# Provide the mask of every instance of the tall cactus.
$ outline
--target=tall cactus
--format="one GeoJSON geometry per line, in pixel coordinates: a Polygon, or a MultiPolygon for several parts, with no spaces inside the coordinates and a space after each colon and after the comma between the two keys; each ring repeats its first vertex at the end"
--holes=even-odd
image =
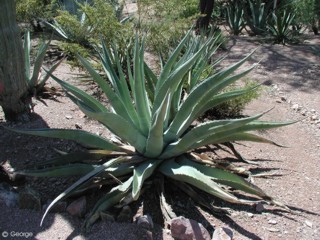
{"type": "Polygon", "coordinates": [[[25,73],[24,56],[19,28],[16,21],[15,0],[0,0],[0,73],[0,105],[2,106],[6,119],[10,121],[15,120],[24,120],[28,115],[27,113],[29,102],[27,98],[28,87],[25,78],[25,73]]]}

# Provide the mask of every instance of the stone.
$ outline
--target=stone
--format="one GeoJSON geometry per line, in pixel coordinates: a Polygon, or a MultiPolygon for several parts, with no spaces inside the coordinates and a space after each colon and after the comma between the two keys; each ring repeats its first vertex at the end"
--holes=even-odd
{"type": "Polygon", "coordinates": [[[267,222],[270,224],[275,225],[277,224],[277,221],[273,219],[271,219],[267,222]]]}
{"type": "Polygon", "coordinates": [[[276,228],[267,228],[268,231],[273,232],[279,232],[280,230],[276,228]]]}
{"type": "Polygon", "coordinates": [[[191,240],[195,239],[210,240],[211,238],[209,232],[204,228],[202,224],[199,223],[194,220],[185,218],[181,216],[182,217],[177,217],[172,219],[170,224],[171,234],[173,238],[176,238],[180,240],[191,240]]]}
{"type": "Polygon", "coordinates": [[[257,203],[255,207],[256,212],[260,213],[264,211],[265,209],[263,204],[261,203],[257,203]]]}
{"type": "Polygon", "coordinates": [[[308,227],[312,228],[313,227],[313,223],[311,221],[307,220],[306,219],[305,223],[308,227]]]}
{"type": "Polygon", "coordinates": [[[301,109],[301,107],[297,104],[293,104],[291,108],[296,111],[302,110],[301,109]]]}
{"type": "Polygon", "coordinates": [[[85,215],[86,211],[87,204],[86,197],[84,196],[81,197],[75,200],[69,204],[66,210],[70,215],[78,217],[83,217],[85,215]]]}
{"type": "Polygon", "coordinates": [[[74,118],[70,115],[66,115],[65,118],[67,119],[71,119],[74,118]]]}
{"type": "Polygon", "coordinates": [[[233,238],[233,233],[231,229],[224,227],[218,227],[220,228],[216,228],[213,234],[212,240],[232,240],[233,238]]]}
{"type": "Polygon", "coordinates": [[[36,210],[40,211],[42,207],[41,200],[41,196],[38,192],[31,188],[32,187],[27,186],[19,192],[19,208],[22,209],[29,209],[36,210]]]}
{"type": "Polygon", "coordinates": [[[3,182],[4,183],[0,183],[0,202],[4,202],[5,203],[7,207],[14,207],[18,205],[18,200],[19,196],[17,192],[12,186],[7,183],[3,182]]]}
{"type": "Polygon", "coordinates": [[[310,118],[311,121],[315,121],[319,118],[315,115],[312,115],[310,118]]]}
{"type": "Polygon", "coordinates": [[[136,221],[137,225],[141,226],[141,227],[149,230],[153,229],[154,226],[153,221],[150,215],[146,214],[148,215],[145,215],[137,217],[136,221]]]}
{"type": "Polygon", "coordinates": [[[130,207],[128,206],[124,206],[119,214],[117,218],[117,222],[129,223],[132,222],[132,211],[130,207]]]}

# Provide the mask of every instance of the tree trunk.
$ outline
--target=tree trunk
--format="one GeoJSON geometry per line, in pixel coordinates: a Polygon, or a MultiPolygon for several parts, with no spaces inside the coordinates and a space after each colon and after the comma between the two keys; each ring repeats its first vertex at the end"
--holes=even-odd
{"type": "Polygon", "coordinates": [[[213,13],[214,1],[215,0],[200,0],[199,5],[200,13],[204,16],[199,17],[196,24],[196,29],[199,31],[208,29],[212,13],[213,13]]]}
{"type": "Polygon", "coordinates": [[[8,121],[25,120],[28,116],[30,100],[28,100],[28,88],[25,76],[24,54],[19,28],[16,22],[15,0],[0,0],[0,73],[0,105],[2,106],[5,116],[8,121]]]}

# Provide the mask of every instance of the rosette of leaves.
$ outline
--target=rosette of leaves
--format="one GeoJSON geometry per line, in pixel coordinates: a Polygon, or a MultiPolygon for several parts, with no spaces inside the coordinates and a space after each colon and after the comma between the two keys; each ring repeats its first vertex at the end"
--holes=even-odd
{"type": "Polygon", "coordinates": [[[44,91],[44,87],[46,83],[50,76],[61,63],[63,60],[63,58],[51,66],[47,71],[47,72],[42,75],[43,62],[48,48],[50,44],[50,41],[47,42],[43,41],[39,44],[32,69],[31,64],[31,48],[30,33],[28,30],[24,35],[23,47],[24,51],[25,63],[25,77],[29,88],[29,92],[32,96],[36,96],[40,94],[44,91]]]}
{"type": "Polygon", "coordinates": [[[289,11],[285,11],[272,14],[272,23],[268,25],[270,32],[274,39],[275,43],[282,43],[283,45],[287,42],[291,40],[292,40],[292,32],[290,28],[295,17],[295,15],[289,11]]]}
{"type": "Polygon", "coordinates": [[[227,18],[227,22],[230,29],[233,35],[239,35],[245,26],[244,15],[244,10],[241,3],[238,1],[233,1],[229,3],[226,8],[227,18]]]}
{"type": "Polygon", "coordinates": [[[99,219],[102,212],[117,204],[125,205],[139,198],[146,183],[153,180],[155,175],[163,176],[164,180],[171,180],[185,185],[191,195],[196,198],[199,189],[213,196],[235,204],[250,204],[261,201],[275,203],[273,199],[259,188],[235,173],[216,166],[215,161],[208,156],[196,153],[198,149],[208,145],[237,141],[249,141],[278,144],[250,132],[254,130],[263,130],[287,125],[292,122],[268,122],[258,120],[263,114],[243,118],[209,121],[191,127],[195,120],[207,110],[219,104],[247,93],[250,89],[221,92],[224,88],[233,83],[252,70],[254,66],[240,73],[234,73],[250,56],[204,79],[200,79],[202,68],[198,66],[198,74],[191,75],[199,80],[197,84],[193,84],[189,92],[184,90],[185,80],[190,82],[190,72],[202,57],[211,55],[216,49],[215,45],[216,37],[209,37],[198,50],[197,41],[192,44],[188,41],[192,33],[190,31],[182,40],[166,62],[162,64],[161,72],[158,77],[144,61],[144,42],[136,39],[132,58],[128,57],[128,80],[117,57],[117,51],[113,49],[112,54],[118,68],[114,70],[109,51],[103,43],[100,57],[107,77],[107,81],[94,69],[86,59],[79,57],[83,65],[88,71],[94,81],[98,83],[110,102],[111,106],[107,107],[90,95],[62,80],[52,76],[67,92],[69,96],[87,116],[98,121],[122,141],[117,143],[97,135],[82,130],[70,129],[15,129],[16,132],[40,136],[73,140],[95,149],[82,152],[65,153],[60,157],[37,164],[35,169],[21,170],[15,173],[32,176],[61,176],[80,175],[81,177],[53,201],[48,207],[43,218],[58,201],[85,190],[95,185],[100,185],[113,183],[114,187],[102,197],[91,211],[85,223],[86,228],[99,219]],[[231,192],[230,187],[256,196],[256,200],[248,200],[238,197],[231,192]]]}

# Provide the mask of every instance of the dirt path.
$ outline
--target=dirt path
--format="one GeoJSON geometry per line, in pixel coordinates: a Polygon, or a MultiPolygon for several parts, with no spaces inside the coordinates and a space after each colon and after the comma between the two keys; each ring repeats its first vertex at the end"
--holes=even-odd
{"type": "MultiPolygon", "coordinates": [[[[260,133],[278,143],[289,147],[281,148],[270,145],[245,143],[245,145],[237,145],[237,149],[248,159],[257,161],[258,165],[251,170],[255,173],[268,169],[283,176],[268,178],[256,178],[255,183],[276,199],[293,208],[292,214],[266,205],[265,210],[261,212],[254,208],[233,206],[230,217],[219,219],[204,213],[207,222],[214,226],[229,226],[234,232],[234,239],[320,239],[320,106],[320,57],[315,55],[311,50],[311,46],[320,46],[319,38],[309,39],[307,43],[295,46],[288,46],[260,44],[244,37],[230,41],[233,50],[222,64],[226,66],[238,60],[258,46],[261,46],[247,65],[261,61],[256,70],[249,75],[250,79],[256,80],[266,86],[261,97],[248,105],[245,112],[252,115],[274,107],[264,118],[270,120],[302,120],[296,124],[283,128],[260,133]]],[[[142,239],[147,237],[146,232],[140,229],[134,224],[125,225],[100,223],[92,234],[86,237],[80,237],[80,231],[81,221],[59,214],[51,214],[44,228],[39,228],[40,212],[15,209],[7,209],[4,203],[0,201],[0,231],[33,232],[33,239],[83,239],[142,239]]],[[[21,166],[26,163],[47,159],[55,155],[54,148],[68,151],[78,146],[73,143],[57,140],[44,140],[40,138],[13,134],[0,127],[0,161],[8,160],[15,166],[21,166]]],[[[36,128],[40,127],[73,128],[80,127],[85,130],[104,136],[109,133],[96,123],[89,120],[64,96],[57,96],[55,100],[46,100],[37,103],[34,110],[38,117],[28,124],[19,124],[13,126],[36,128]]],[[[56,180],[48,182],[40,179],[29,179],[28,184],[37,186],[44,199],[52,199],[69,184],[68,180],[56,180]]],[[[70,75],[70,70],[67,65],[63,65],[56,74],[60,77],[71,82],[76,83],[74,75],[70,75]]],[[[171,239],[165,230],[158,229],[153,239],[171,239]]],[[[96,94],[96,89],[91,86],[83,86],[92,94],[96,94]]],[[[6,126],[2,113],[0,113],[0,123],[6,126]]]]}

